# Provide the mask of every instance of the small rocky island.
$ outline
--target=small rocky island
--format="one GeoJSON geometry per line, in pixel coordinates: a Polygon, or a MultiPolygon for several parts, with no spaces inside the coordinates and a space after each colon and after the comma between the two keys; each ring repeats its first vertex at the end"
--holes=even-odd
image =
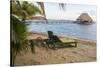
{"type": "Polygon", "coordinates": [[[82,13],[76,20],[77,23],[82,24],[92,24],[93,22],[92,18],[87,14],[89,13],[82,13]]]}

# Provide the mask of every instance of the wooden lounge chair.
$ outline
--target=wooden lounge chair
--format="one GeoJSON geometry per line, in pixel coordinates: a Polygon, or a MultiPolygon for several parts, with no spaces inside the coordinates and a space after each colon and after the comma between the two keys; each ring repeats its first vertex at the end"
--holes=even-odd
{"type": "Polygon", "coordinates": [[[63,41],[66,39],[62,38],[61,39],[59,38],[55,35],[54,35],[52,31],[48,31],[48,40],[47,38],[46,42],[49,48],[53,48],[53,49],[57,48],[68,47],[77,47],[77,42],[74,40],[69,42],[63,41]],[[72,45],[70,44],[74,44],[74,46],[72,45]]]}

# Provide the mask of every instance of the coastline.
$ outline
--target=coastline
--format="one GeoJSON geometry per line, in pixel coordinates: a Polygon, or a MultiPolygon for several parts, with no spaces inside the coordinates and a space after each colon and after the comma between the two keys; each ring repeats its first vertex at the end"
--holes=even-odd
{"type": "MultiPolygon", "coordinates": [[[[59,38],[67,38],[68,39],[77,41],[79,43],[91,45],[97,46],[96,45],[96,40],[93,40],[82,38],[73,37],[67,36],[66,37],[58,35],[59,38]],[[88,43],[89,43],[90,44],[88,44],[88,43]]],[[[48,34],[46,33],[41,32],[37,32],[33,31],[35,32],[28,32],[28,34],[29,34],[27,39],[35,39],[39,37],[41,37],[43,39],[47,39],[48,38],[48,34]]]]}
{"type": "MultiPolygon", "coordinates": [[[[35,54],[32,54],[29,47],[29,50],[27,52],[23,51],[22,50],[22,54],[17,56],[15,63],[15,65],[19,66],[20,65],[37,65],[52,64],[56,64],[67,63],[71,63],[86,62],[95,62],[96,60],[96,41],[89,40],[76,38],[68,37],[57,36],[60,38],[64,38],[73,39],[77,41],[78,42],[78,46],[75,48],[76,47],[68,48],[63,48],[55,50],[49,49],[39,46],[35,46],[35,54]]],[[[28,32],[28,36],[27,39],[34,39],[38,37],[47,38],[48,38],[48,35],[46,33],[32,32],[28,32]]]]}
{"type": "MultiPolygon", "coordinates": [[[[58,37],[61,37],[73,39],[80,41],[84,41],[95,42],[96,44],[96,40],[89,39],[76,37],[72,36],[66,36],[68,35],[64,36],[58,35],[58,37]]],[[[46,37],[48,37],[48,34],[43,32],[39,32],[33,31],[35,32],[28,32],[29,37],[32,33],[33,34],[42,35],[46,37]]],[[[33,39],[31,38],[30,38],[28,39],[33,39]]],[[[33,38],[34,40],[34,37],[33,38]]]]}

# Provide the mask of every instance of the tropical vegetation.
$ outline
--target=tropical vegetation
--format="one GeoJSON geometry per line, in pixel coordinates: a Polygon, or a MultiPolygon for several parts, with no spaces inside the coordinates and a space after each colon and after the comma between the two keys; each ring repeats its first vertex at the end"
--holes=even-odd
{"type": "MultiPolygon", "coordinates": [[[[27,47],[31,46],[30,47],[33,54],[34,52],[34,45],[32,41],[31,39],[30,41],[26,39],[27,35],[27,30],[25,21],[26,19],[30,19],[31,17],[36,15],[37,14],[43,15],[46,20],[45,8],[44,7],[44,3],[42,2],[37,2],[37,3],[40,7],[40,8],[36,5],[32,3],[30,3],[26,1],[21,1],[11,0],[10,5],[11,11],[10,9],[11,12],[11,16],[10,14],[11,20],[11,56],[12,60],[11,61],[11,65],[14,65],[15,60],[17,55],[22,53],[20,52],[23,50],[27,50],[27,47]]],[[[64,4],[61,3],[61,4],[58,5],[63,9],[64,9],[64,4]]]]}
{"type": "Polygon", "coordinates": [[[31,47],[33,53],[34,52],[33,49],[32,45],[33,46],[34,45],[28,42],[30,41],[26,40],[27,34],[26,29],[27,31],[26,26],[25,20],[30,18],[32,16],[37,14],[41,14],[42,12],[38,7],[31,3],[29,3],[26,1],[22,1],[22,2],[14,0],[11,1],[11,7],[10,5],[11,9],[11,54],[12,58],[11,56],[12,60],[11,65],[14,65],[14,62],[16,58],[16,55],[21,53],[22,50],[26,50],[28,46],[28,43],[31,47]]]}

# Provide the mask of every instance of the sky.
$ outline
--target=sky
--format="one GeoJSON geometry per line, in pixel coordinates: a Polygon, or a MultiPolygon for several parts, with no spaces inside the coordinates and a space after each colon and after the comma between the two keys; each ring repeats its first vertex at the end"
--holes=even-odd
{"type": "Polygon", "coordinates": [[[59,4],[58,3],[46,2],[44,3],[46,15],[47,19],[60,19],[71,20],[75,20],[79,17],[81,13],[86,13],[90,14],[88,15],[92,17],[91,18],[95,21],[96,21],[96,14],[97,10],[96,12],[97,9],[95,5],[90,5],[76,4],[66,4],[65,9],[66,10],[62,10],[59,8],[59,4]]]}

